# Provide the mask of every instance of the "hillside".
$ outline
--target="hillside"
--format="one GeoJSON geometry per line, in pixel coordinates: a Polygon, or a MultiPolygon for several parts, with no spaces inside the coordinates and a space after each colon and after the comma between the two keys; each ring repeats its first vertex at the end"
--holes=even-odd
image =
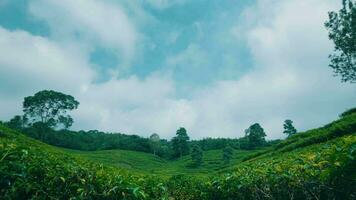
{"type": "MultiPolygon", "coordinates": [[[[92,151],[81,151],[65,149],[59,149],[73,156],[103,164],[109,166],[122,168],[132,170],[141,173],[149,173],[165,175],[184,174],[189,174],[193,175],[195,174],[204,175],[218,172],[227,166],[223,164],[222,157],[222,150],[211,150],[203,152],[203,164],[196,168],[190,167],[191,163],[191,156],[187,155],[180,159],[174,160],[167,160],[154,155],[147,153],[123,150],[114,150],[92,151]]],[[[230,165],[234,165],[240,163],[245,158],[253,154],[263,150],[235,150],[230,165]]]]}
{"type": "Polygon", "coordinates": [[[50,198],[68,199],[72,197],[78,198],[111,199],[166,199],[170,197],[177,199],[288,199],[354,199],[356,194],[356,113],[345,116],[321,128],[300,133],[266,149],[256,152],[242,152],[236,151],[233,165],[228,168],[220,169],[219,151],[209,151],[204,153],[205,163],[200,169],[190,169],[186,166],[190,161],[188,156],[176,161],[167,161],[150,154],[119,150],[88,152],[70,150],[54,147],[37,141],[5,127],[0,127],[0,195],[3,199],[50,198]],[[192,177],[193,173],[201,175],[192,177]]]}

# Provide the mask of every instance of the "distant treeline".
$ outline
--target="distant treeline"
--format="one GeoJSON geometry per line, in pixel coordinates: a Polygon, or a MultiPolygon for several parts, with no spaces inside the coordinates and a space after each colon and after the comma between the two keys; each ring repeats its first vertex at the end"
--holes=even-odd
{"type": "MultiPolygon", "coordinates": [[[[84,131],[83,130],[79,131],[65,130],[67,129],[58,130],[45,126],[40,123],[36,123],[30,126],[23,127],[18,123],[14,123],[14,120],[7,122],[2,123],[10,128],[11,128],[19,131],[30,137],[55,146],[79,150],[91,151],[100,150],[107,150],[116,149],[137,151],[151,153],[155,152],[155,154],[161,157],[170,158],[179,157],[174,155],[174,150],[172,144],[172,142],[165,139],[159,139],[159,144],[153,145],[151,139],[135,135],[130,135],[119,133],[109,133],[96,130],[84,131]]],[[[189,147],[196,145],[200,146],[203,151],[211,150],[222,149],[229,145],[235,149],[243,149],[247,150],[252,148],[250,147],[248,137],[243,137],[238,139],[222,138],[206,138],[199,140],[186,141],[189,147]]],[[[273,141],[267,141],[261,146],[267,146],[279,141],[275,140],[273,141]]]]}
{"type": "MultiPolygon", "coordinates": [[[[7,122],[2,123],[10,128],[17,130],[31,137],[52,145],[73,149],[90,151],[101,150],[117,149],[138,151],[150,153],[166,158],[176,158],[191,154],[196,163],[200,163],[202,156],[202,151],[220,149],[224,149],[227,158],[231,156],[232,149],[241,149],[246,150],[259,148],[273,144],[278,142],[278,140],[270,141],[265,141],[266,133],[262,127],[258,122],[253,124],[245,130],[245,135],[239,139],[217,138],[207,138],[199,140],[191,140],[186,129],[182,127],[177,130],[176,135],[171,140],[161,139],[158,134],[154,133],[148,138],[141,137],[137,135],[130,135],[118,133],[107,133],[95,130],[85,131],[72,131],[67,129],[75,122],[67,112],[75,109],[79,106],[79,102],[72,96],[51,90],[43,90],[35,94],[24,98],[23,107],[24,114],[15,116],[7,122]]],[[[283,125],[285,134],[289,137],[297,133],[292,120],[286,119],[283,125]]],[[[341,114],[341,118],[342,116],[355,112],[355,108],[341,114]]]]}

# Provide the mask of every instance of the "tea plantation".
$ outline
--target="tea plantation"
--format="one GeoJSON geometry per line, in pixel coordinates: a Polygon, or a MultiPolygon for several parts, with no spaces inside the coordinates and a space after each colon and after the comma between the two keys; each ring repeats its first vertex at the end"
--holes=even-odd
{"type": "Polygon", "coordinates": [[[174,199],[178,200],[201,199],[326,199],[356,199],[356,114],[353,113],[323,127],[297,134],[277,144],[267,148],[254,151],[235,151],[234,157],[229,166],[223,165],[220,158],[220,151],[214,150],[204,152],[204,164],[198,168],[188,168],[189,156],[178,160],[170,161],[146,153],[120,150],[97,151],[91,152],[69,150],[48,145],[27,137],[20,133],[2,126],[0,128],[0,199],[174,199]]]}

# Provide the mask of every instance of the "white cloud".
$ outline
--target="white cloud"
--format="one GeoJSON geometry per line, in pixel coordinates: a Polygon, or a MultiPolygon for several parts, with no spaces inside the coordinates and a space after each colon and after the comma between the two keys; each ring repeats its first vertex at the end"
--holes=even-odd
{"type": "Polygon", "coordinates": [[[336,118],[338,114],[347,108],[354,106],[356,97],[355,88],[351,85],[341,84],[339,80],[332,76],[332,70],[327,67],[328,63],[327,55],[332,51],[332,45],[328,38],[323,24],[327,17],[327,12],[337,8],[335,2],[320,0],[297,0],[283,1],[261,0],[253,7],[246,9],[242,23],[232,29],[239,35],[237,39],[246,38],[254,60],[255,68],[239,80],[218,82],[214,87],[209,89],[204,93],[198,95],[193,102],[199,113],[197,127],[193,129],[195,134],[204,135],[204,129],[212,135],[242,136],[244,129],[254,122],[260,122],[266,129],[269,138],[277,138],[282,136],[282,124],[284,119],[289,118],[295,121],[297,128],[304,130],[325,124],[336,118]]]}
{"type": "MultiPolygon", "coordinates": [[[[81,103],[78,110],[73,113],[75,121],[74,129],[96,129],[108,131],[134,133],[146,136],[154,132],[168,138],[174,135],[176,129],[182,126],[186,127],[192,138],[210,137],[240,137],[250,124],[258,121],[265,128],[269,138],[282,137],[282,122],[287,118],[294,120],[297,128],[302,130],[319,126],[331,121],[344,109],[354,106],[356,94],[354,85],[341,84],[338,78],[333,77],[331,69],[327,67],[328,61],[327,56],[333,49],[323,25],[328,11],[336,9],[334,1],[316,0],[262,0],[246,10],[238,26],[233,28],[234,34],[238,34],[239,39],[246,39],[255,63],[254,68],[238,80],[220,81],[203,89],[192,91],[191,98],[183,99],[176,97],[177,84],[171,78],[158,73],[141,80],[135,76],[119,79],[113,78],[105,83],[92,83],[95,76],[88,61],[91,48],[90,40],[101,43],[111,48],[118,48],[131,54],[135,52],[134,48],[137,41],[137,33],[123,10],[106,2],[89,0],[85,1],[43,1],[31,2],[31,9],[34,15],[49,22],[53,36],[49,38],[35,36],[23,31],[9,31],[0,27],[0,91],[1,119],[5,119],[20,112],[21,101],[24,96],[31,95],[38,90],[48,88],[68,92],[77,98],[81,103]],[[84,40],[75,38],[75,34],[83,34],[84,40]],[[67,36],[65,40],[60,39],[58,35],[67,36]]],[[[192,44],[185,50],[173,57],[167,58],[167,65],[186,68],[203,67],[210,56],[198,45],[192,44]]]]}
{"type": "Polygon", "coordinates": [[[89,69],[89,64],[86,60],[86,55],[77,49],[71,46],[61,46],[43,37],[30,35],[29,33],[22,31],[9,31],[1,27],[0,28],[0,81],[1,79],[0,92],[2,101],[2,111],[7,118],[13,115],[9,108],[13,107],[18,113],[22,99],[25,95],[29,95],[39,90],[46,89],[53,89],[65,91],[71,93],[75,93],[86,87],[94,77],[94,73],[89,69]],[[18,105],[14,106],[15,101],[18,105]]]}
{"type": "Polygon", "coordinates": [[[189,44],[188,47],[181,52],[173,56],[168,57],[166,61],[166,66],[168,66],[174,68],[195,68],[204,67],[205,64],[206,66],[208,59],[207,61],[208,56],[205,52],[199,45],[195,44],[189,44]]]}
{"type": "Polygon", "coordinates": [[[0,28],[0,76],[3,87],[0,87],[0,91],[7,90],[11,90],[12,93],[20,93],[30,89],[52,87],[60,89],[66,89],[70,88],[76,91],[84,87],[93,78],[94,73],[90,70],[86,55],[84,54],[78,49],[72,46],[62,46],[47,39],[39,36],[35,36],[23,31],[9,31],[1,27],[0,28]],[[11,84],[12,88],[5,88],[11,84]]]}
{"type": "Polygon", "coordinates": [[[185,3],[187,1],[185,0],[147,0],[148,3],[153,7],[157,9],[164,9],[177,5],[181,5],[185,3]]]}
{"type": "Polygon", "coordinates": [[[127,67],[133,58],[139,35],[130,19],[120,5],[112,3],[108,1],[88,0],[78,0],[74,1],[70,0],[63,0],[59,1],[53,0],[39,0],[30,2],[30,12],[36,17],[49,23],[51,30],[52,37],[63,42],[80,42],[82,46],[84,44],[91,50],[97,46],[99,46],[115,50],[120,50],[123,60],[121,64],[127,67]]]}
{"type": "Polygon", "coordinates": [[[190,125],[194,120],[194,113],[191,113],[191,108],[186,100],[175,100],[175,87],[173,82],[167,78],[161,76],[153,75],[143,80],[139,80],[135,75],[126,79],[115,80],[111,80],[105,83],[90,86],[86,92],[77,95],[81,103],[80,108],[75,114],[77,121],[75,126],[79,129],[84,127],[91,129],[97,129],[109,131],[121,131],[127,133],[134,133],[147,136],[154,132],[158,132],[164,137],[172,137],[176,128],[180,126],[190,125]]]}

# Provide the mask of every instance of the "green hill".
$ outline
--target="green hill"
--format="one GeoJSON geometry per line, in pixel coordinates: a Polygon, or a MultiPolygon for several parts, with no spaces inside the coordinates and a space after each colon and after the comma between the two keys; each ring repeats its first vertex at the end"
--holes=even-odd
{"type": "MultiPolygon", "coordinates": [[[[99,163],[109,166],[122,168],[132,170],[141,173],[151,173],[165,175],[186,174],[190,174],[192,175],[197,174],[201,175],[215,173],[226,167],[223,163],[222,158],[222,150],[211,150],[203,152],[203,164],[198,167],[191,167],[191,159],[190,155],[184,156],[183,158],[171,161],[172,160],[166,160],[152,154],[140,152],[123,150],[114,150],[92,151],[81,151],[65,149],[59,149],[73,156],[99,163]]],[[[262,150],[252,150],[248,151],[244,150],[235,150],[233,159],[231,161],[231,165],[238,164],[246,157],[262,150]]]]}
{"type": "Polygon", "coordinates": [[[236,151],[231,166],[224,168],[221,162],[221,152],[216,150],[204,152],[204,164],[199,168],[189,168],[190,156],[174,161],[168,161],[149,154],[130,151],[117,150],[89,152],[77,151],[54,147],[37,141],[0,125],[0,195],[1,199],[119,199],[277,199],[354,199],[356,195],[356,113],[345,116],[321,128],[297,134],[271,147],[257,151],[236,151]]]}

